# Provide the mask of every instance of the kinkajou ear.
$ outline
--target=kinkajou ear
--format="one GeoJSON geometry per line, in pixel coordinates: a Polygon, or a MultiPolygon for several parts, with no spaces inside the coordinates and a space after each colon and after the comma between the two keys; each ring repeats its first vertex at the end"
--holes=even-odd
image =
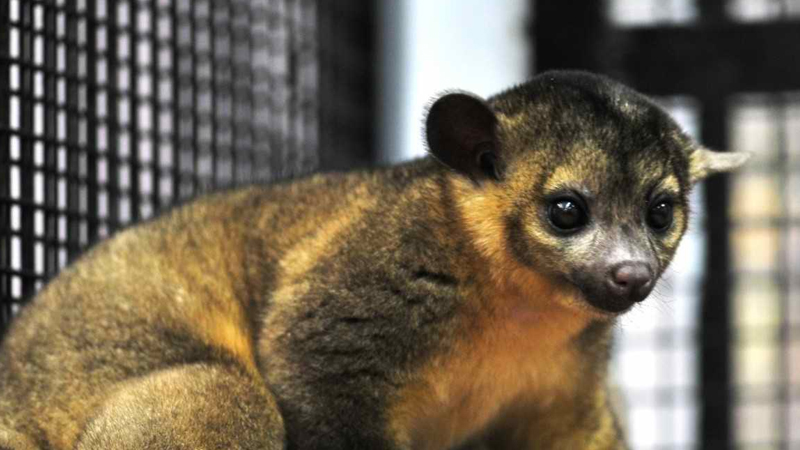
{"type": "Polygon", "coordinates": [[[426,120],[425,131],[429,152],[440,161],[458,172],[469,177],[477,183],[489,180],[501,181],[503,174],[503,163],[497,136],[497,119],[494,113],[484,100],[472,94],[461,92],[445,94],[436,100],[429,109],[426,120]]]}
{"type": "Polygon", "coordinates": [[[704,147],[698,147],[690,153],[690,179],[693,184],[714,174],[718,173],[731,171],[743,165],[752,155],[748,153],[738,152],[720,152],[712,151],[704,147]]]}

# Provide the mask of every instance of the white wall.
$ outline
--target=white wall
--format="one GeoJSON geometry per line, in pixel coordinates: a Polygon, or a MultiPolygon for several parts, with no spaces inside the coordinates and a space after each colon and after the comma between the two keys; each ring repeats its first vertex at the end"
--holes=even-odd
{"type": "Polygon", "coordinates": [[[529,72],[525,39],[525,24],[528,19],[527,0],[383,0],[380,6],[380,29],[379,104],[380,118],[379,159],[384,162],[394,162],[422,155],[425,150],[422,140],[422,128],[425,106],[438,94],[447,89],[463,89],[485,97],[525,80],[529,72]]]}

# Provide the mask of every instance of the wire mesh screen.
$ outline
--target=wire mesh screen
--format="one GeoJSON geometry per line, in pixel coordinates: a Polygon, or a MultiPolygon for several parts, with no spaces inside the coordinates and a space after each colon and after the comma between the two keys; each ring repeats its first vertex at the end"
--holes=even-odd
{"type": "Polygon", "coordinates": [[[732,266],[737,276],[733,291],[734,349],[734,387],[737,393],[734,415],[737,443],[748,448],[800,448],[800,97],[797,93],[769,94],[748,93],[734,96],[729,105],[730,129],[734,148],[754,154],[750,164],[732,178],[730,212],[732,219],[730,234],[732,246],[732,266]]]}
{"type": "MultiPolygon", "coordinates": [[[[726,141],[729,150],[750,152],[754,158],[741,170],[729,176],[727,209],[708,203],[722,201],[718,194],[695,195],[696,212],[669,274],[657,290],[649,311],[637,312],[624,319],[616,367],[625,394],[629,429],[633,448],[711,448],[776,449],[800,448],[800,98],[796,92],[784,91],[778,85],[799,89],[800,83],[751,65],[737,72],[735,58],[727,55],[728,49],[738,45],[732,32],[727,40],[717,39],[717,47],[703,57],[713,61],[707,65],[724,64],[743,79],[754,80],[714,94],[718,98],[678,98],[664,104],[699,139],[710,118],[719,115],[721,141],[726,141]],[[719,255],[706,254],[712,234],[729,242],[725,269],[712,264],[719,255]],[[722,271],[729,273],[722,296],[704,296],[722,271]],[[707,322],[703,312],[722,310],[724,305],[729,323],[707,322]],[[707,358],[715,353],[722,356],[718,368],[707,358]],[[712,297],[727,305],[707,304],[712,297]],[[711,217],[709,210],[728,218],[711,217]],[[712,423],[707,412],[716,410],[712,423]],[[713,428],[722,421],[724,429],[713,428]]],[[[609,4],[609,17],[617,28],[634,29],[676,24],[701,30],[710,21],[719,29],[738,30],[769,36],[771,23],[800,27],[800,2],[796,0],[718,2],[719,15],[709,18],[709,7],[693,0],[657,1],[612,0],[609,4]]],[[[696,93],[716,89],[702,80],[687,78],[680,88],[696,93]]],[[[797,41],[772,41],[771,45],[797,46],[797,41]]],[[[668,85],[669,75],[662,75],[660,86],[668,85]]],[[[685,61],[699,61],[691,55],[683,54],[685,61]]],[[[784,67],[798,63],[787,61],[784,67]]]]}
{"type": "MultiPolygon", "coordinates": [[[[165,17],[174,19],[175,36],[165,35],[162,44],[166,50],[169,44],[175,45],[174,83],[175,123],[179,153],[175,162],[178,172],[178,193],[183,196],[192,195],[200,188],[253,179],[262,179],[305,170],[316,165],[317,90],[316,19],[315,3],[308,1],[253,1],[174,0],[165,17]]],[[[165,159],[170,151],[158,151],[165,159]]]]}
{"type": "MultiPolygon", "coordinates": [[[[148,217],[170,204],[216,187],[305,173],[318,166],[320,49],[333,46],[347,25],[319,34],[318,4],[312,0],[10,0],[0,2],[0,289],[0,334],[22,303],[51,276],[93,242],[120,227],[148,217]]],[[[338,135],[338,149],[369,147],[368,124],[350,134],[338,135]]],[[[341,80],[329,77],[325,81],[330,96],[341,99],[353,94],[339,88],[341,80]]],[[[326,74],[345,73],[348,61],[327,63],[326,74]]],[[[350,18],[329,16],[340,12],[327,8],[326,24],[350,18]]],[[[356,121],[369,113],[359,112],[357,101],[349,108],[356,121]]],[[[368,62],[350,62],[350,66],[369,67],[368,62]]],[[[369,84],[360,84],[361,93],[369,92],[369,84]]],[[[368,48],[357,56],[366,58],[368,48]]]]}

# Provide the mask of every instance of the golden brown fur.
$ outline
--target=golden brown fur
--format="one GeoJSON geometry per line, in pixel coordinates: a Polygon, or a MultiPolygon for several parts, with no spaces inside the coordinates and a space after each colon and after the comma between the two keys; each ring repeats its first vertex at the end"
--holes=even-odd
{"type": "Polygon", "coordinates": [[[642,299],[669,262],[686,226],[690,185],[713,173],[732,169],[743,160],[706,151],[690,141],[665,114],[642,96],[607,79],[586,73],[548,73],[486,101],[461,92],[443,96],[429,111],[427,130],[432,157],[395,167],[342,174],[324,174],[268,186],[254,186],[208,196],[129,229],[96,246],[49,283],[16,320],[0,349],[0,449],[171,449],[176,448],[445,450],[449,449],[620,448],[625,446],[607,396],[607,366],[614,318],[642,299]],[[636,264],[642,292],[607,285],[619,266],[636,264]],[[561,229],[554,208],[573,208],[584,201],[587,217],[573,229],[561,229]],[[668,228],[660,227],[658,211],[670,213],[668,228]]]}

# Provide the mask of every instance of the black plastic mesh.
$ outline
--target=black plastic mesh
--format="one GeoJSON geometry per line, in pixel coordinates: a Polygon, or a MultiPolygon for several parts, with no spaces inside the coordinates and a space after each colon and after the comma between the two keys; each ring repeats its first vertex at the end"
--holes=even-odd
{"type": "Polygon", "coordinates": [[[361,72],[370,73],[370,46],[351,39],[351,53],[339,41],[354,33],[370,34],[370,9],[324,7],[325,16],[319,16],[316,0],[7,0],[0,3],[0,333],[22,303],[48,278],[92,243],[124,225],[146,218],[172,203],[219,186],[284,177],[309,171],[319,165],[320,116],[333,117],[332,108],[346,104],[344,119],[353,126],[341,133],[342,123],[329,120],[324,135],[336,137],[327,158],[358,161],[369,157],[371,138],[369,121],[351,124],[371,115],[370,82],[361,72]],[[338,49],[322,73],[319,60],[332,49],[338,49]],[[326,85],[326,105],[327,115],[321,112],[319,85],[326,85]],[[356,92],[344,84],[352,77],[358,83],[356,92]],[[321,36],[319,23],[327,24],[321,36]]]}

